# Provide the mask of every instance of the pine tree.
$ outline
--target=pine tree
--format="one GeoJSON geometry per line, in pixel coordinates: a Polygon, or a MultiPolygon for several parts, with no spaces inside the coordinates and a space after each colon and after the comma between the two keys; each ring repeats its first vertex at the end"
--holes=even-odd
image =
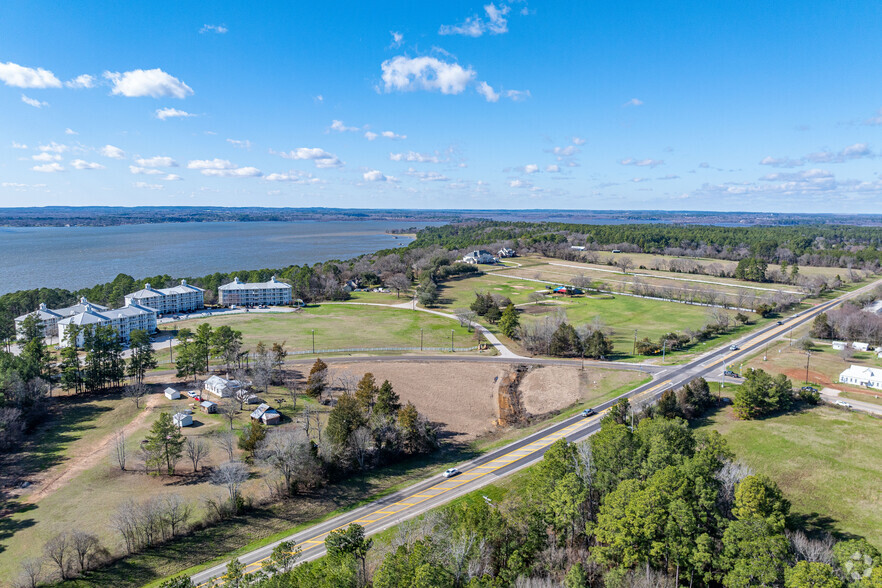
{"type": "Polygon", "coordinates": [[[74,325],[69,325],[66,331],[67,345],[61,349],[61,387],[66,391],[72,390],[76,393],[81,392],[82,382],[82,376],[78,350],[76,343],[79,332],[78,328],[74,325]]]}
{"type": "Polygon", "coordinates": [[[388,416],[392,416],[398,413],[401,408],[400,397],[393,389],[392,385],[388,380],[384,380],[378,391],[376,403],[374,409],[377,413],[388,416]]]}
{"type": "Polygon", "coordinates": [[[151,456],[148,465],[158,469],[164,465],[169,475],[173,475],[175,465],[182,455],[185,438],[181,432],[180,428],[175,425],[169,413],[163,411],[152,426],[146,438],[146,448],[151,456]]]}
{"type": "Polygon", "coordinates": [[[517,329],[519,325],[519,316],[513,304],[509,304],[502,313],[498,325],[502,333],[508,337],[514,339],[517,333],[517,329]]]}
{"type": "Polygon", "coordinates": [[[141,383],[146,372],[151,369],[155,369],[158,365],[154,351],[148,335],[144,330],[136,329],[131,332],[130,337],[130,347],[132,354],[128,367],[128,375],[136,379],[137,383],[141,383]]]}
{"type": "Polygon", "coordinates": [[[363,414],[369,415],[376,401],[378,389],[374,375],[369,372],[364,374],[363,378],[359,382],[356,388],[355,397],[363,414]]]}
{"type": "Polygon", "coordinates": [[[311,369],[307,380],[306,389],[306,393],[313,398],[319,398],[326,388],[327,382],[327,373],[328,365],[318,357],[311,369]]]}

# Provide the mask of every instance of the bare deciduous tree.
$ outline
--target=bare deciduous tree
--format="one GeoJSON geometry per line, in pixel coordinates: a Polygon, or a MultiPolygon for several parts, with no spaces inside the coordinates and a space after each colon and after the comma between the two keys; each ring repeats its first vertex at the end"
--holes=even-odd
{"type": "Polygon", "coordinates": [[[227,454],[229,461],[233,461],[236,446],[237,442],[236,437],[232,432],[223,432],[218,435],[218,443],[220,446],[227,454]]]}
{"type": "Polygon", "coordinates": [[[52,537],[45,545],[43,550],[45,557],[55,565],[58,570],[61,580],[65,580],[69,578],[70,565],[69,558],[71,553],[70,536],[66,531],[52,537]]]}
{"type": "Polygon", "coordinates": [[[635,266],[631,257],[623,256],[615,259],[614,265],[620,269],[622,273],[626,273],[635,266]]]}
{"type": "Polygon", "coordinates": [[[833,548],[835,541],[830,534],[825,533],[818,539],[809,538],[806,534],[799,530],[795,531],[785,530],[785,533],[790,542],[797,561],[818,562],[832,565],[834,561],[833,548]]]}
{"type": "Polygon", "coordinates": [[[207,441],[201,438],[188,437],[184,447],[187,457],[193,465],[193,473],[197,472],[201,461],[207,457],[210,451],[207,441]]]}
{"type": "Polygon", "coordinates": [[[269,433],[261,443],[256,453],[257,458],[271,467],[284,478],[284,486],[283,493],[287,495],[293,492],[297,481],[301,481],[307,485],[313,485],[317,480],[319,466],[311,452],[307,437],[303,430],[277,430],[269,433]]]}
{"type": "Polygon", "coordinates": [[[365,427],[360,427],[350,434],[349,440],[353,455],[358,463],[361,470],[364,470],[367,458],[373,445],[373,437],[370,430],[365,427]]]}
{"type": "Polygon", "coordinates": [[[179,494],[168,494],[161,497],[161,502],[162,518],[169,529],[172,537],[175,537],[190,518],[192,514],[192,504],[183,499],[179,494]]]}
{"type": "Polygon", "coordinates": [[[43,558],[28,558],[20,561],[20,575],[19,586],[23,588],[37,588],[42,578],[43,558]]]}
{"type": "Polygon", "coordinates": [[[125,443],[126,439],[124,431],[120,430],[115,434],[112,453],[114,461],[119,467],[121,471],[125,471],[126,467],[126,461],[127,455],[125,443]]]}
{"type": "Polygon", "coordinates": [[[721,510],[724,514],[730,513],[735,500],[735,491],[736,487],[740,481],[754,473],[751,467],[741,462],[737,461],[734,462],[726,460],[721,468],[717,473],[715,477],[720,481],[719,499],[721,510]]]}
{"type": "Polygon", "coordinates": [[[233,429],[233,425],[238,412],[236,405],[236,401],[232,398],[228,398],[220,401],[217,406],[217,412],[222,416],[228,420],[231,432],[233,429]]]}
{"type": "Polygon", "coordinates": [[[94,535],[77,530],[72,532],[70,536],[70,546],[79,574],[91,568],[94,558],[101,549],[101,545],[99,539],[94,535]]]}
{"type": "Polygon", "coordinates": [[[410,281],[404,273],[396,273],[385,280],[385,285],[390,288],[396,290],[396,296],[399,297],[402,292],[408,292],[411,286],[411,279],[410,281]]]}
{"type": "Polygon", "coordinates": [[[143,383],[139,382],[128,385],[124,388],[123,395],[126,398],[132,401],[135,405],[136,409],[140,409],[142,400],[148,391],[148,387],[143,383]]]}
{"type": "Polygon", "coordinates": [[[216,468],[212,474],[211,482],[212,484],[225,487],[228,493],[231,506],[235,509],[241,486],[249,478],[249,472],[247,467],[244,463],[237,461],[231,461],[223,464],[216,468]]]}

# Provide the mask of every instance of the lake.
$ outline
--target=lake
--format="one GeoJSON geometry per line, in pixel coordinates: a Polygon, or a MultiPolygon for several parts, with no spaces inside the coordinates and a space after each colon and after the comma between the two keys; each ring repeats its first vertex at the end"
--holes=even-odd
{"type": "Polygon", "coordinates": [[[383,249],[407,245],[413,239],[385,234],[389,230],[423,226],[428,223],[381,221],[242,222],[148,224],[101,227],[48,227],[0,228],[0,294],[24,289],[55,287],[73,290],[111,281],[121,272],[137,278],[165,274],[175,277],[200,276],[212,273],[251,269],[276,268],[349,258],[383,249]]]}

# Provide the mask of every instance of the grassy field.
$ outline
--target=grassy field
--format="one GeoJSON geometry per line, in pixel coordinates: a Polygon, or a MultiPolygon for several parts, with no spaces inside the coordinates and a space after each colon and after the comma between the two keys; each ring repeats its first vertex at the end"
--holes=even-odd
{"type": "Polygon", "coordinates": [[[730,406],[707,417],[702,427],[715,429],[723,434],[738,457],[757,471],[768,475],[777,482],[793,505],[792,511],[810,525],[822,527],[841,535],[855,534],[863,536],[877,546],[882,546],[882,486],[878,483],[882,476],[882,453],[878,451],[882,437],[882,421],[860,413],[819,406],[807,410],[754,421],[740,421],[735,419],[730,406]]]}
{"type": "Polygon", "coordinates": [[[456,348],[474,346],[473,335],[453,320],[420,312],[366,305],[340,303],[306,307],[303,311],[295,313],[257,313],[239,314],[175,322],[174,327],[178,329],[186,327],[194,330],[200,323],[207,322],[215,328],[225,324],[243,333],[244,348],[253,349],[259,340],[268,344],[286,342],[286,348],[292,351],[311,351],[313,330],[315,330],[315,350],[347,348],[394,347],[420,347],[421,329],[424,347],[449,348],[452,329],[456,348]]]}

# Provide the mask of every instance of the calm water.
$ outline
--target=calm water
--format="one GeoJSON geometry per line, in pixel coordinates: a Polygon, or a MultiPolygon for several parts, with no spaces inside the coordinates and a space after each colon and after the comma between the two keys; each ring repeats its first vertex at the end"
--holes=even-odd
{"type": "Polygon", "coordinates": [[[314,263],[334,259],[347,259],[361,254],[408,244],[412,239],[387,235],[383,231],[416,226],[413,222],[355,221],[306,222],[215,223],[178,223],[96,227],[58,227],[0,228],[0,294],[18,290],[42,287],[58,287],[72,290],[110,281],[121,272],[136,278],[164,274],[174,277],[193,276],[247,269],[278,268],[294,264],[314,263]]]}

